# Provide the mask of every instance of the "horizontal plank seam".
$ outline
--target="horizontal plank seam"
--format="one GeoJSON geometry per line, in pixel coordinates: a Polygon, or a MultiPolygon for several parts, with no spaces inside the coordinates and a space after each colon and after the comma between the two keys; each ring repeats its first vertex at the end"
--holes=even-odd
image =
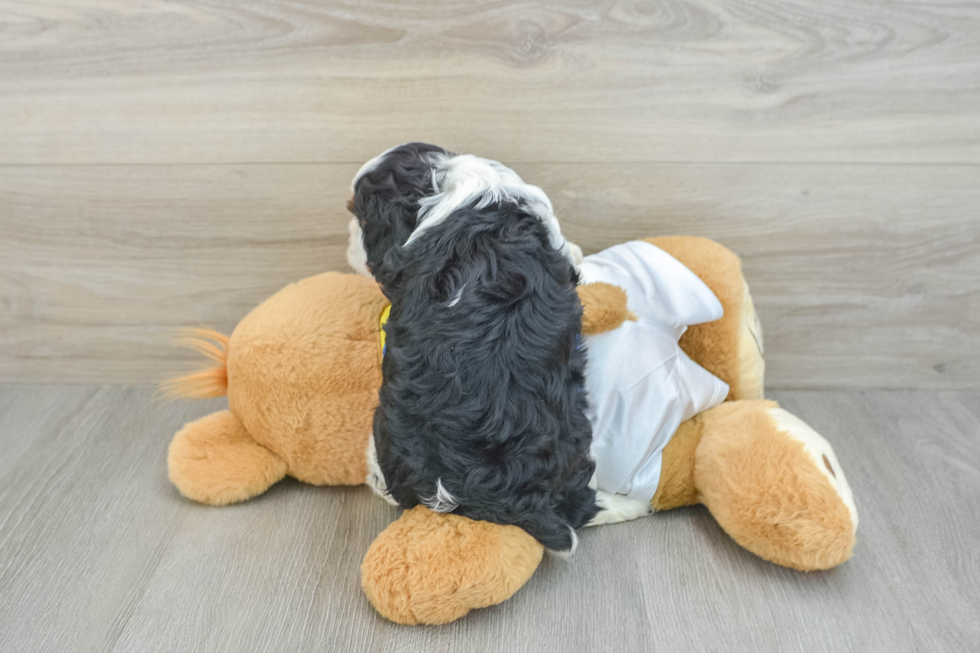
{"type": "MultiPolygon", "coordinates": [[[[649,165],[672,166],[772,166],[777,165],[800,166],[871,166],[894,167],[950,167],[967,168],[980,167],[980,161],[971,163],[953,161],[949,162],[875,161],[813,161],[803,160],[783,161],[779,160],[767,161],[687,161],[665,160],[580,161],[570,160],[557,161],[509,159],[505,162],[509,165],[649,165]]],[[[270,166],[294,165],[299,166],[361,165],[364,161],[235,161],[191,162],[187,161],[167,162],[102,162],[68,163],[0,163],[0,169],[7,168],[29,169],[33,168],[156,167],[171,167],[270,166]]]]}

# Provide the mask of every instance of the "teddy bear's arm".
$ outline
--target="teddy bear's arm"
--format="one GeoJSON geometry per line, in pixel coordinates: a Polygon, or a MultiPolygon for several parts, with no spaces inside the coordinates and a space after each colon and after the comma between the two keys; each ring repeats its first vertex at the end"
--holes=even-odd
{"type": "Polygon", "coordinates": [[[626,293],[621,287],[602,282],[579,285],[577,289],[583,307],[582,330],[584,335],[593,335],[612,330],[620,326],[625,320],[633,320],[637,318],[628,310],[626,293]]]}

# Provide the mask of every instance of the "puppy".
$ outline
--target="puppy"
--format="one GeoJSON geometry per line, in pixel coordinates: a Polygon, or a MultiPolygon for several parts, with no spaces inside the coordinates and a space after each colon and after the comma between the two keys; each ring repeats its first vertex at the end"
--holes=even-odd
{"type": "Polygon", "coordinates": [[[578,249],[563,239],[548,196],[499,163],[468,155],[455,155],[433,145],[410,143],[393,148],[366,163],[355,176],[349,209],[354,215],[348,257],[353,268],[374,276],[391,302],[383,364],[383,379],[369,453],[371,486],[407,509],[421,503],[435,510],[522,528],[553,552],[572,553],[577,542],[575,531],[597,515],[596,494],[589,484],[596,467],[590,456],[591,426],[585,414],[584,368],[586,360],[581,341],[581,305],[576,290],[578,249]]]}

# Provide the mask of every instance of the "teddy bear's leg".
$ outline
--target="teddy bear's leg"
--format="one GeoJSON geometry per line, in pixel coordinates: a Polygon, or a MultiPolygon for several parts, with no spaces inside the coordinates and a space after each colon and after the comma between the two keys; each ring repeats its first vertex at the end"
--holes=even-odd
{"type": "Polygon", "coordinates": [[[729,400],[763,398],[765,368],[762,329],[756,314],[749,289],[742,273],[740,258],[725,247],[708,239],[695,237],[658,237],[645,240],[673,256],[698,276],[717,296],[724,309],[724,317],[713,322],[691,326],[680,340],[680,346],[696,362],[730,385],[729,400]]]}
{"type": "Polygon", "coordinates": [[[458,619],[474,609],[502,603],[518,591],[533,574],[542,559],[543,547],[521,528],[472,520],[456,515],[436,513],[421,505],[405,512],[382,532],[368,550],[361,567],[362,586],[367,597],[382,616],[401,624],[442,624],[458,619]]]}
{"type": "Polygon", "coordinates": [[[771,401],[741,401],[724,403],[684,423],[664,452],[661,480],[652,504],[659,510],[701,502],[706,505],[722,527],[741,545],[765,559],[784,566],[802,570],[828,569],[850,558],[858,520],[851,492],[841,467],[829,443],[806,424],[771,401]]]}
{"type": "Polygon", "coordinates": [[[255,441],[235,415],[227,410],[222,410],[185,425],[174,437],[169,447],[168,458],[169,478],[184,496],[199,502],[212,505],[224,505],[245,500],[262,493],[286,475],[287,463],[255,441]]]}

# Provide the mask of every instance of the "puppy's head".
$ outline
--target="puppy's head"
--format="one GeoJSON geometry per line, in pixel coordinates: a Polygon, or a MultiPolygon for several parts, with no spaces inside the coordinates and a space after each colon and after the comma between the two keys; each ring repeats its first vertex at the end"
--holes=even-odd
{"type": "Polygon", "coordinates": [[[349,224],[350,238],[347,256],[352,268],[367,276],[373,276],[385,289],[390,289],[398,276],[398,254],[422,234],[443,222],[460,209],[467,207],[478,210],[503,202],[521,205],[548,227],[550,244],[577,265],[581,260],[581,250],[563,237],[549,198],[539,187],[525,183],[517,173],[499,162],[470,155],[453,154],[437,146],[420,143],[408,143],[388,150],[364,164],[355,176],[352,184],[353,196],[347,207],[356,216],[349,224]]]}
{"type": "Polygon", "coordinates": [[[398,270],[391,256],[410,238],[417,225],[421,199],[433,193],[433,172],[437,160],[448,154],[441,147],[421,143],[407,143],[388,150],[364,164],[355,176],[352,185],[353,196],[347,207],[354,216],[350,224],[350,242],[347,255],[349,263],[356,271],[374,278],[384,287],[391,285],[398,270]]]}

